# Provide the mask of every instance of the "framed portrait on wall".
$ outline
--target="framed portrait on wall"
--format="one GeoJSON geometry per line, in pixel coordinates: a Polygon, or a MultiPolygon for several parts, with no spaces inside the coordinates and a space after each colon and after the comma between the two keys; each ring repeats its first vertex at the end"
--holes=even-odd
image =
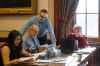
{"type": "Polygon", "coordinates": [[[36,14],[37,10],[37,0],[0,0],[0,14],[36,14]]]}

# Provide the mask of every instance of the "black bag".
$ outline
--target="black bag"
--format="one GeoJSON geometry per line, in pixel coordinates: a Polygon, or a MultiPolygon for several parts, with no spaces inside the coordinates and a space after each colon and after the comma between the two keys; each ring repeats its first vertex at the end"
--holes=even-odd
{"type": "Polygon", "coordinates": [[[40,45],[48,44],[49,45],[52,43],[51,40],[47,40],[47,35],[44,36],[40,38],[38,36],[38,39],[40,43],[40,45]]]}
{"type": "Polygon", "coordinates": [[[76,43],[75,45],[75,40],[73,39],[66,38],[62,38],[60,44],[61,42],[61,49],[62,53],[72,53],[75,49],[76,43]]]}

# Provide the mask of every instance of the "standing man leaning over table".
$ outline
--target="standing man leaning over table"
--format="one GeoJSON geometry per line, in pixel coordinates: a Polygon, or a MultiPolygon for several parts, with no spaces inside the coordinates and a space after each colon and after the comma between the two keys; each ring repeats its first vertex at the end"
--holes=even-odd
{"type": "Polygon", "coordinates": [[[56,40],[52,27],[48,18],[48,13],[46,9],[41,9],[41,10],[38,16],[34,16],[28,21],[30,22],[28,22],[23,26],[22,26],[21,30],[20,30],[23,35],[29,27],[33,25],[31,24],[35,24],[38,25],[39,29],[39,31],[38,36],[37,36],[40,43],[40,45],[48,44],[53,45],[55,46],[56,44],[56,40]]]}

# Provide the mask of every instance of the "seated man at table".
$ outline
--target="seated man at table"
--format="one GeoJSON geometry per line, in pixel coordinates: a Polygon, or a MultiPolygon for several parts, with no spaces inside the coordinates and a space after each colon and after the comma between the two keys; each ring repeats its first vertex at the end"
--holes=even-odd
{"type": "Polygon", "coordinates": [[[86,37],[82,34],[82,28],[79,26],[75,26],[74,28],[73,26],[72,32],[69,33],[68,38],[71,39],[78,40],[78,48],[84,48],[89,45],[88,44],[86,37]]]}
{"type": "Polygon", "coordinates": [[[79,26],[74,26],[76,27],[73,27],[72,31],[69,33],[67,34],[66,32],[66,35],[63,39],[62,37],[60,44],[61,42],[61,49],[63,53],[70,53],[75,50],[79,48],[84,48],[89,45],[88,44],[86,37],[82,34],[81,30],[83,29],[79,26]]]}
{"type": "Polygon", "coordinates": [[[37,25],[34,24],[30,27],[29,27],[28,31],[26,33],[24,38],[23,47],[28,51],[32,53],[36,53],[37,52],[40,45],[39,40],[38,42],[37,35],[39,30],[37,25]]]}

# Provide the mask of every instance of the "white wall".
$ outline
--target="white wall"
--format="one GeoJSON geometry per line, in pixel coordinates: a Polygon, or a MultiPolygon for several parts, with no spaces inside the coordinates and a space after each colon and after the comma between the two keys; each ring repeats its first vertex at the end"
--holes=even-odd
{"type": "Polygon", "coordinates": [[[48,1],[50,0],[38,0],[38,14],[40,10],[44,8],[48,10],[48,1]]]}
{"type": "Polygon", "coordinates": [[[54,0],[48,0],[48,10],[50,19],[52,23],[54,29],[54,0]]]}
{"type": "Polygon", "coordinates": [[[38,14],[40,10],[44,8],[48,10],[49,17],[54,28],[54,0],[38,0],[38,14]]]}
{"type": "Polygon", "coordinates": [[[24,23],[32,16],[0,16],[0,37],[6,37],[8,33],[8,31],[15,29],[17,30],[20,29],[23,24],[24,23]]]}

